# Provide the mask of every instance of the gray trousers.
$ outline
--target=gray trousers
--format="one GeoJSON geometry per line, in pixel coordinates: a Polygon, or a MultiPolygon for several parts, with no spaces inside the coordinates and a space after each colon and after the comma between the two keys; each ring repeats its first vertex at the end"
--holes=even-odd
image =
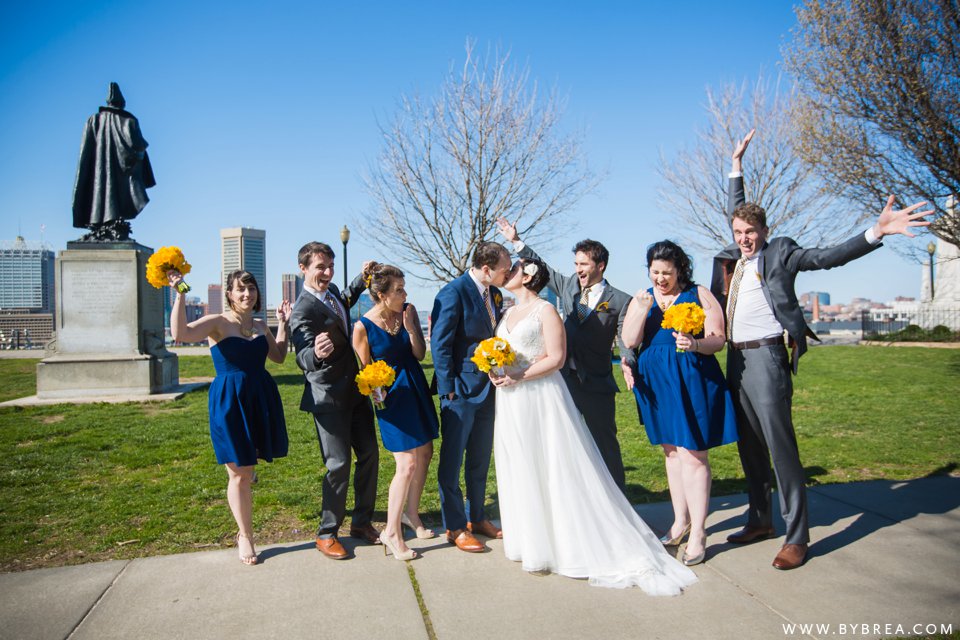
{"type": "Polygon", "coordinates": [[[617,437],[617,428],[615,416],[615,392],[596,393],[585,390],[575,371],[569,370],[564,372],[563,376],[576,406],[580,412],[600,452],[602,458],[611,476],[621,491],[625,493],[625,474],[620,447],[617,437]]]}
{"type": "Polygon", "coordinates": [[[781,513],[786,524],[786,544],[800,544],[809,542],[808,512],[805,485],[806,475],[802,466],[792,419],[792,379],[788,352],[782,344],[741,351],[728,347],[727,377],[736,412],[739,433],[738,450],[748,485],[749,507],[747,525],[758,527],[772,527],[771,497],[772,481],[770,469],[771,458],[778,488],[781,513]]]}
{"type": "Polygon", "coordinates": [[[356,467],[354,475],[354,507],[351,525],[356,526],[370,523],[373,516],[377,492],[379,449],[375,434],[372,408],[369,401],[364,400],[349,410],[313,414],[322,457],[327,470],[322,482],[322,512],[317,538],[335,537],[345,517],[351,462],[351,448],[356,456],[356,467]]]}

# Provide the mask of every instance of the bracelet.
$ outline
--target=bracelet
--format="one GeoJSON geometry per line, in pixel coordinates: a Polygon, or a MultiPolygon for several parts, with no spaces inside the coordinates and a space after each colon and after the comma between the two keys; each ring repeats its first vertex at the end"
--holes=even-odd
{"type": "Polygon", "coordinates": [[[700,352],[699,351],[699,339],[694,339],[694,347],[692,351],[696,353],[700,352]]]}

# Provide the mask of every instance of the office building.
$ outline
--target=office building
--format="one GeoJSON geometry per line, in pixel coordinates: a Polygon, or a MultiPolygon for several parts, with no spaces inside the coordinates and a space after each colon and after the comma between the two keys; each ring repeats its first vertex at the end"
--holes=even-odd
{"type": "Polygon", "coordinates": [[[0,244],[0,309],[7,310],[17,309],[23,311],[52,313],[55,305],[55,256],[53,251],[39,243],[28,243],[20,235],[13,242],[0,244]]]}
{"type": "Polygon", "coordinates": [[[223,313],[224,302],[223,289],[223,285],[219,284],[208,285],[207,300],[207,313],[212,314],[219,314],[223,313]]]}
{"type": "Polygon", "coordinates": [[[227,276],[232,272],[239,269],[250,272],[257,280],[261,298],[260,302],[261,310],[255,315],[266,322],[267,291],[265,230],[242,227],[233,228],[221,229],[222,278],[221,283],[225,288],[227,276]]]}
{"type": "Polygon", "coordinates": [[[282,300],[287,302],[293,305],[302,291],[304,282],[302,274],[282,274],[282,300]]]}

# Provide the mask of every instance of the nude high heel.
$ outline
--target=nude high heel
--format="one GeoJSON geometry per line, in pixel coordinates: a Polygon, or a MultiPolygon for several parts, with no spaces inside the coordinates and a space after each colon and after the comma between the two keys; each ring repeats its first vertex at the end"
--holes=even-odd
{"type": "Polygon", "coordinates": [[[401,524],[411,529],[415,534],[418,539],[430,539],[436,537],[436,533],[432,530],[421,526],[416,528],[412,523],[412,522],[406,514],[401,514],[401,524]]]}
{"type": "Polygon", "coordinates": [[[384,554],[386,557],[388,548],[393,554],[397,560],[411,560],[417,557],[416,551],[408,548],[407,552],[400,552],[387,537],[382,533],[379,538],[384,548],[384,554]]]}

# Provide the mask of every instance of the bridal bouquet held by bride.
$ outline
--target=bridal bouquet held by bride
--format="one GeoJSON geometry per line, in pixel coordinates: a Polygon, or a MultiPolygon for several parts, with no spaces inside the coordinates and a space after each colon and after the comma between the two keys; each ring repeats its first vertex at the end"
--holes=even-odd
{"type": "Polygon", "coordinates": [[[489,375],[497,389],[494,445],[505,555],[530,572],[551,572],[574,578],[588,579],[591,585],[618,588],[638,586],[650,595],[676,595],[697,579],[693,572],[669,555],[655,534],[636,513],[611,476],[559,372],[565,358],[564,326],[554,307],[537,296],[549,278],[543,262],[523,258],[504,287],[516,296],[517,304],[508,310],[496,329],[496,337],[510,345],[515,355],[515,363],[489,375]]]}

